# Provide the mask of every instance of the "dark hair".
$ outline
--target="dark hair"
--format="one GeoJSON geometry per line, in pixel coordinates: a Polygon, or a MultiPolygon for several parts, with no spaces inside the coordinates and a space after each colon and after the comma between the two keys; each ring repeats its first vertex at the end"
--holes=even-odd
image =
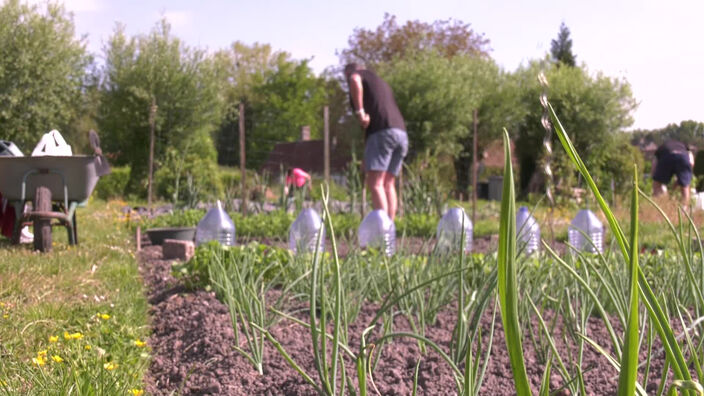
{"type": "Polygon", "coordinates": [[[353,62],[349,63],[345,66],[344,71],[345,76],[347,76],[355,71],[362,70],[363,66],[360,64],[353,62]]]}

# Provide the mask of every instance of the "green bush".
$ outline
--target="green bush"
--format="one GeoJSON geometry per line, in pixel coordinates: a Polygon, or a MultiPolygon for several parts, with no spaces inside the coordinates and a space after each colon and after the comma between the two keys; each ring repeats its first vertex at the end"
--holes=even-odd
{"type": "Polygon", "coordinates": [[[404,234],[407,236],[424,237],[432,237],[435,235],[439,219],[437,216],[423,213],[411,213],[395,219],[397,233],[399,237],[404,234]]]}
{"type": "Polygon", "coordinates": [[[206,201],[217,197],[221,197],[223,190],[221,182],[218,176],[218,170],[215,151],[209,136],[202,136],[199,138],[195,138],[187,144],[183,150],[168,148],[165,158],[164,163],[160,164],[159,170],[155,173],[157,195],[176,204],[192,208],[200,201],[206,201]]]}
{"type": "Polygon", "coordinates": [[[111,198],[119,198],[124,196],[126,187],[130,176],[130,166],[125,166],[123,167],[113,167],[110,174],[101,177],[96,186],[94,192],[95,196],[101,199],[107,200],[111,198]]]}
{"type": "Polygon", "coordinates": [[[241,213],[236,212],[228,213],[236,225],[236,232],[238,237],[275,238],[283,239],[287,238],[290,226],[295,219],[294,216],[283,211],[279,210],[274,212],[257,214],[243,217],[241,213]]]}
{"type": "Polygon", "coordinates": [[[151,219],[146,220],[141,224],[144,229],[170,227],[195,227],[205,214],[205,210],[193,209],[187,210],[180,210],[172,213],[159,216],[151,219]]]}

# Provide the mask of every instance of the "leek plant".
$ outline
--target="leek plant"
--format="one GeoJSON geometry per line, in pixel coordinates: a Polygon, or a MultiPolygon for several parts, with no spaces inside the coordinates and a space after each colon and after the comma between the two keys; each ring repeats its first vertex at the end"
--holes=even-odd
{"type": "MultiPolygon", "coordinates": [[[[637,177],[635,177],[631,208],[631,240],[627,240],[624,232],[598,189],[587,168],[576,151],[555,113],[553,107],[549,104],[549,112],[558,137],[569,158],[583,177],[605,216],[610,229],[620,249],[623,259],[628,263],[629,273],[628,310],[624,313],[626,318],[626,333],[624,334],[620,357],[610,358],[610,354],[604,353],[619,370],[619,395],[635,395],[636,388],[640,394],[643,388],[636,386],[638,364],[637,355],[639,347],[639,332],[638,321],[639,297],[641,297],[648,313],[649,319],[664,347],[668,364],[672,370],[675,380],[687,384],[693,382],[688,363],[669,323],[669,317],[663,309],[659,299],[652,290],[643,272],[638,265],[637,227],[638,223],[638,200],[637,177]]],[[[696,286],[687,261],[685,260],[692,288],[696,286]]],[[[700,383],[702,379],[700,367],[697,367],[700,383]]],[[[588,340],[592,345],[597,346],[596,342],[588,340]]],[[[661,381],[667,380],[665,372],[661,381]]],[[[598,349],[604,351],[603,347],[598,349]]]]}
{"type": "Polygon", "coordinates": [[[280,306],[289,295],[289,291],[303,277],[288,282],[274,302],[268,302],[267,297],[274,288],[281,283],[282,263],[276,260],[263,267],[256,262],[259,258],[254,252],[243,249],[241,255],[230,254],[229,250],[220,247],[212,255],[207,270],[211,286],[228,308],[232,322],[235,338],[235,344],[233,348],[249,360],[261,376],[263,369],[265,337],[257,328],[268,328],[276,321],[277,316],[270,314],[268,304],[274,307],[280,306]],[[246,343],[246,348],[241,344],[246,343]]]}

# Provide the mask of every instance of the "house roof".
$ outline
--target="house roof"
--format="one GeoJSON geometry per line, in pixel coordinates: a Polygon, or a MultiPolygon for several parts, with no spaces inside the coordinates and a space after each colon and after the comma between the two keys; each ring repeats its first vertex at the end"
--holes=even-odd
{"type": "MultiPolygon", "coordinates": [[[[278,173],[282,165],[284,169],[290,167],[295,167],[303,169],[307,172],[320,174],[324,173],[324,149],[323,140],[308,140],[286,143],[277,143],[262,166],[262,170],[267,170],[272,173],[278,173]]],[[[351,157],[349,150],[345,150],[338,145],[333,147],[331,144],[330,153],[330,173],[343,173],[351,157]]]]}

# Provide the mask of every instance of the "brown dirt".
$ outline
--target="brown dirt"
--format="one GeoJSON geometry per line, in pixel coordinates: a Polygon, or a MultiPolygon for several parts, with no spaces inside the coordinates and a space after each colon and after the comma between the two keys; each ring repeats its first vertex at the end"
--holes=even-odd
{"type": "MultiPolygon", "coordinates": [[[[265,346],[264,375],[259,375],[249,362],[232,348],[234,336],[228,309],[212,293],[201,290],[189,291],[171,276],[171,262],[162,260],[160,246],[146,246],[139,254],[141,272],[147,286],[152,318],[152,335],[148,342],[152,349],[152,362],[145,380],[147,392],[156,395],[186,394],[191,395],[316,395],[315,390],[294,371],[269,343],[265,346]]],[[[450,368],[438,355],[429,349],[425,355],[421,355],[417,343],[409,339],[399,339],[386,347],[374,373],[374,382],[381,395],[410,395],[416,362],[421,359],[418,383],[418,395],[452,395],[457,393],[450,368]]],[[[504,395],[515,394],[510,364],[499,317],[489,364],[481,391],[481,395],[504,395]]],[[[287,321],[282,321],[272,327],[271,332],[296,361],[316,380],[309,333],[302,327],[287,321]]],[[[616,394],[617,372],[598,352],[587,346],[584,351],[583,367],[589,369],[585,374],[586,389],[589,395],[616,394]]],[[[453,328],[455,314],[451,306],[438,315],[437,322],[427,330],[426,336],[437,343],[447,352],[453,328]]],[[[544,367],[527,336],[524,346],[526,367],[534,393],[538,391],[544,367]]],[[[351,344],[358,343],[358,336],[375,313],[378,305],[367,304],[350,330],[351,344]]],[[[587,336],[608,345],[608,336],[601,321],[593,317],[588,323],[587,336]]],[[[574,346],[565,345],[559,334],[563,326],[558,325],[556,336],[561,357],[566,358],[569,351],[575,352],[574,346]]],[[[398,315],[394,321],[395,331],[409,330],[408,322],[398,315]]],[[[655,356],[651,377],[659,375],[663,362],[663,356],[655,356]]],[[[554,368],[550,382],[553,389],[559,388],[562,380],[554,368]]],[[[482,319],[481,324],[488,334],[491,318],[490,312],[482,319]]],[[[648,385],[648,393],[654,392],[657,383],[648,385]]],[[[532,328],[537,329],[537,320],[533,318],[532,328]]],[[[350,373],[354,373],[353,366],[349,366],[350,373]]],[[[485,243],[490,246],[492,241],[488,239],[485,243]]],[[[370,386],[370,394],[376,394],[370,386]]]]}

